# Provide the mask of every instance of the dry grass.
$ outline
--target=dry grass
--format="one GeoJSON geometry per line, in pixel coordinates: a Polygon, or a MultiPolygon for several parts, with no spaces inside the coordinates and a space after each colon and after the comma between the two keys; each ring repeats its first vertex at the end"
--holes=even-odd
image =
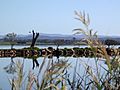
{"type": "Polygon", "coordinates": [[[9,80],[11,86],[11,90],[19,90],[23,89],[30,90],[36,89],[34,90],[67,90],[66,82],[64,78],[65,74],[65,71],[68,66],[69,68],[70,63],[69,65],[67,60],[64,61],[64,60],[57,61],[57,60],[54,61],[53,59],[49,60],[47,61],[49,62],[45,62],[46,58],[45,57],[42,63],[39,68],[39,70],[37,74],[33,73],[32,70],[30,70],[26,78],[26,75],[25,77],[24,68],[24,63],[19,61],[18,61],[15,63],[16,65],[17,72],[15,77],[11,79],[9,79],[9,80]],[[47,68],[46,66],[45,64],[47,64],[47,68]]]}
{"type": "Polygon", "coordinates": [[[86,37],[85,38],[87,44],[92,50],[93,51],[96,64],[97,75],[96,73],[95,75],[92,69],[89,65],[85,63],[84,65],[86,69],[87,75],[91,77],[88,77],[90,81],[86,86],[88,86],[85,88],[90,89],[91,84],[93,87],[94,85],[94,90],[96,89],[101,90],[105,89],[106,90],[116,90],[120,89],[120,81],[117,80],[120,79],[120,77],[119,73],[120,67],[119,58],[115,56],[114,57],[110,57],[107,53],[106,48],[106,46],[99,41],[97,37],[97,32],[93,33],[93,30],[89,28],[90,22],[89,16],[87,13],[87,17],[84,11],[82,14],[81,12],[79,13],[75,11],[75,13],[77,17],[76,19],[82,22],[82,24],[86,27],[84,28],[79,28],[74,30],[75,34],[82,34],[86,37]],[[105,61],[107,65],[108,69],[104,68],[104,66],[100,66],[106,71],[106,75],[102,75],[98,68],[99,67],[98,60],[100,59],[96,57],[99,56],[105,59],[105,61]]]}

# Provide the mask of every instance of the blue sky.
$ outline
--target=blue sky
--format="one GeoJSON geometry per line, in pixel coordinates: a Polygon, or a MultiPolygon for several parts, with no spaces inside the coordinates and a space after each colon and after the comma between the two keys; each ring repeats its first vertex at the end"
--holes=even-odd
{"type": "Polygon", "coordinates": [[[120,35],[120,0],[0,0],[0,35],[6,34],[12,32],[14,32],[18,34],[28,34],[29,32],[30,31],[34,29],[36,31],[41,33],[56,34],[73,34],[72,30],[76,28],[82,27],[81,23],[73,18],[75,18],[74,12],[75,10],[80,11],[84,11],[88,13],[89,13],[91,22],[91,29],[92,27],[94,31],[98,31],[98,34],[103,35],[116,35],[116,36],[120,35]]]}

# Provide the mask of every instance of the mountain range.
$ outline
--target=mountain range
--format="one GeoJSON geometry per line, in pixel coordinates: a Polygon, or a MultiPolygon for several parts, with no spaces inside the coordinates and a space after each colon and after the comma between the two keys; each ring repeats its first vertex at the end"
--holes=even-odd
{"type": "MultiPolygon", "coordinates": [[[[75,39],[78,40],[84,38],[84,35],[71,35],[57,34],[50,34],[40,33],[39,37],[37,38],[41,40],[46,39],[53,40],[58,39],[71,40],[75,39]]],[[[98,35],[98,38],[102,40],[110,39],[118,41],[120,41],[120,36],[110,36],[98,35]]],[[[16,36],[16,39],[19,40],[32,40],[32,34],[24,35],[20,34],[16,36]]],[[[4,39],[5,35],[0,35],[0,39],[4,39]]]]}
{"type": "MultiPolygon", "coordinates": [[[[50,34],[40,33],[40,34],[38,38],[38,39],[43,40],[41,39],[46,39],[53,40],[58,39],[71,40],[74,38],[77,40],[84,37],[82,36],[84,35],[71,35],[57,34],[50,34]]],[[[32,34],[27,34],[29,35],[17,35],[17,39],[25,39],[23,40],[28,39],[32,39],[32,34]]]]}

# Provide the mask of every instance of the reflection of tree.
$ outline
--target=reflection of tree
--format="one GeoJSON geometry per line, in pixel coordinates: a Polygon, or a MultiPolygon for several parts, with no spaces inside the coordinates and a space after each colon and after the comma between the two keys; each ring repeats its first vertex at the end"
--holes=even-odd
{"type": "Polygon", "coordinates": [[[57,59],[59,60],[60,53],[59,50],[59,45],[57,45],[56,54],[57,59]]]}
{"type": "Polygon", "coordinates": [[[5,67],[4,68],[5,71],[9,74],[14,74],[16,72],[16,68],[15,64],[13,60],[13,58],[11,58],[11,60],[10,64],[5,67]]]}
{"type": "Polygon", "coordinates": [[[39,67],[39,64],[36,58],[33,58],[33,65],[32,69],[33,69],[35,68],[36,67],[34,66],[39,67]]]}

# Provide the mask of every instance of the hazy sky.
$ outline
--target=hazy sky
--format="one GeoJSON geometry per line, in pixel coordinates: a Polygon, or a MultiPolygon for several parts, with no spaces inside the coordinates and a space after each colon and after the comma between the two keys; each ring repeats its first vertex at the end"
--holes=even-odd
{"type": "Polygon", "coordinates": [[[120,0],[0,0],[0,34],[5,34],[10,32],[14,32],[18,34],[27,34],[33,29],[38,32],[42,33],[55,34],[73,34],[72,31],[74,29],[82,26],[80,22],[74,19],[75,17],[74,12],[75,10],[80,11],[84,11],[88,13],[89,13],[91,21],[91,28],[95,29],[94,30],[94,31],[98,31],[98,34],[107,35],[119,35],[120,37],[120,0]]]}

